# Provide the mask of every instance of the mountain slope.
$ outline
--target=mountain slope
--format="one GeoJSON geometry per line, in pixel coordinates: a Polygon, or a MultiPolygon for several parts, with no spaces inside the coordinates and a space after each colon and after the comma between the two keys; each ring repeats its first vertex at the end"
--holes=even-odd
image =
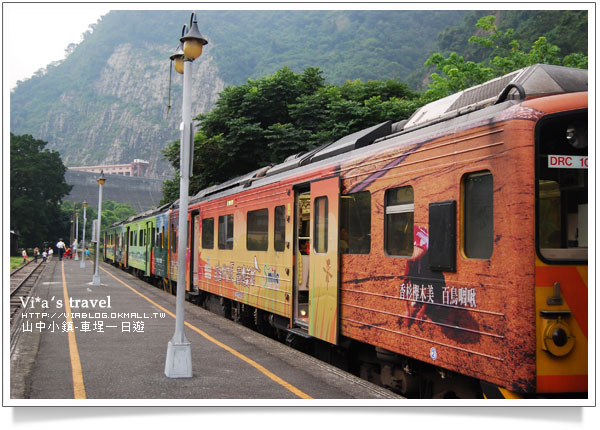
{"type": "MultiPolygon", "coordinates": [[[[63,61],[52,64],[32,78],[18,84],[10,96],[11,115],[10,128],[14,134],[29,134],[48,142],[48,149],[59,151],[67,166],[119,163],[128,163],[137,158],[149,160],[154,176],[171,176],[172,170],[160,151],[170,142],[177,139],[181,114],[182,78],[173,71],[171,93],[171,109],[167,117],[169,98],[169,56],[175,51],[183,24],[189,23],[189,11],[111,11],[86,33],[81,44],[68,46],[69,54],[63,61]]],[[[492,12],[444,11],[197,11],[200,31],[209,41],[202,56],[195,61],[192,94],[192,115],[209,111],[226,85],[237,85],[272,74],[286,65],[298,73],[308,67],[319,67],[328,83],[340,84],[348,80],[375,80],[398,79],[416,87],[427,82],[428,71],[422,66],[431,53],[454,51],[476,61],[489,54],[467,40],[475,31],[476,18],[492,12]]],[[[515,37],[527,44],[542,34],[560,47],[562,56],[571,50],[585,51],[587,47],[587,11],[494,11],[500,28],[515,27],[515,37]]]]}
{"type": "MultiPolygon", "coordinates": [[[[181,77],[173,72],[171,99],[172,108],[167,119],[170,56],[175,50],[183,23],[188,23],[189,11],[112,11],[103,17],[62,62],[48,66],[45,72],[18,84],[11,94],[11,132],[18,134],[29,134],[49,142],[49,149],[58,150],[68,166],[106,163],[126,163],[138,158],[150,160],[155,175],[169,175],[171,171],[161,152],[168,142],[178,138],[182,94],[181,77]]],[[[328,82],[339,83],[349,79],[376,79],[401,78],[422,64],[435,47],[435,35],[448,24],[459,24],[465,12],[381,11],[198,11],[199,28],[209,42],[202,57],[194,63],[192,114],[209,111],[225,85],[234,85],[272,73],[286,65],[298,72],[309,66],[321,67],[328,82]]]]}

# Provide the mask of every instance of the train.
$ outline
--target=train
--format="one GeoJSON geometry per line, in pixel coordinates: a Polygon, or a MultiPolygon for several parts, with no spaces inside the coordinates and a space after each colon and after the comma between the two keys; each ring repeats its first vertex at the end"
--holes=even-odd
{"type": "Polygon", "coordinates": [[[117,222],[104,232],[104,259],[173,293],[176,282],[185,282],[186,298],[235,321],[247,323],[268,334],[402,394],[423,398],[520,398],[588,395],[588,107],[587,70],[540,64],[524,68],[428,104],[418,109],[408,120],[380,123],[308,152],[205,189],[189,198],[186,268],[177,268],[178,201],[117,222]]]}

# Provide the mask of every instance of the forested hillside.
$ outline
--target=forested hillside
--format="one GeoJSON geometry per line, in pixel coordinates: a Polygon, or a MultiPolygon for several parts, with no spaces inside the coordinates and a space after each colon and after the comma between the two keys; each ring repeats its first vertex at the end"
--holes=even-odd
{"type": "MultiPolygon", "coordinates": [[[[154,174],[171,173],[169,164],[162,157],[161,149],[176,138],[181,108],[181,81],[179,76],[172,77],[172,108],[167,118],[170,56],[176,49],[182,26],[189,20],[189,11],[112,11],[101,19],[85,36],[81,44],[69,46],[69,56],[63,61],[49,66],[34,77],[18,85],[11,95],[11,131],[17,134],[30,134],[47,141],[49,148],[59,151],[65,163],[70,166],[130,162],[135,158],[150,160],[154,174]]],[[[319,67],[328,81],[336,83],[357,79],[401,78],[422,64],[435,46],[435,36],[448,24],[459,24],[465,12],[343,11],[197,11],[200,30],[209,41],[204,54],[196,63],[193,82],[193,114],[209,111],[226,85],[237,85],[272,73],[286,65],[298,73],[307,67],[319,67]]]]}
{"type": "MultiPolygon", "coordinates": [[[[112,11],[94,25],[79,44],[69,46],[67,59],[48,66],[32,78],[20,83],[10,95],[11,133],[28,134],[48,142],[48,148],[59,152],[67,166],[107,163],[127,163],[137,158],[150,160],[154,175],[171,176],[172,170],[161,151],[178,137],[182,93],[181,80],[176,73],[172,80],[171,111],[166,110],[169,100],[169,56],[175,51],[182,26],[189,20],[189,11],[112,11]]],[[[209,42],[202,57],[195,62],[192,96],[194,115],[209,112],[226,86],[245,84],[250,79],[261,79],[287,66],[296,74],[308,68],[318,68],[325,82],[332,85],[341,85],[348,81],[393,80],[406,83],[413,90],[425,90],[432,69],[423,66],[432,53],[454,51],[476,61],[489,54],[468,42],[478,18],[490,12],[442,11],[197,11],[200,30],[209,42]]],[[[587,52],[587,13],[574,11],[494,11],[499,29],[514,28],[516,37],[526,42],[542,35],[560,48],[563,55],[576,51],[587,52]]]]}

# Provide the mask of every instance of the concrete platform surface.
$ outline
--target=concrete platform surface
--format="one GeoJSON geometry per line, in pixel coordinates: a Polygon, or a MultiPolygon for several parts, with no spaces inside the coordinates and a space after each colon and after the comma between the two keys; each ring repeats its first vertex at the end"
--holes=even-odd
{"type": "MultiPolygon", "coordinates": [[[[167,346],[175,331],[175,297],[107,264],[100,263],[101,286],[92,286],[93,262],[88,260],[82,269],[79,261],[69,260],[60,261],[55,257],[47,265],[20,321],[21,329],[16,349],[11,358],[11,392],[9,405],[27,405],[27,401],[12,401],[18,399],[35,399],[37,405],[52,404],[60,400],[74,399],[105,400],[96,404],[121,405],[116,399],[177,399],[186,404],[201,404],[207,400],[253,400],[252,405],[277,405],[279,401],[298,401],[299,405],[310,405],[311,399],[400,399],[397,395],[290,348],[238,324],[216,315],[190,303],[185,303],[185,335],[191,344],[193,377],[168,379],[164,374],[167,346]]],[[[137,404],[157,404],[143,401],[137,404]]]]}

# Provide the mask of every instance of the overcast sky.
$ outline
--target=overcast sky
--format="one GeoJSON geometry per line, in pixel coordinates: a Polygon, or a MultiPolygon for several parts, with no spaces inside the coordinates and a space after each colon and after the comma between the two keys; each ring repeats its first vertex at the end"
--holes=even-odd
{"type": "Polygon", "coordinates": [[[89,27],[110,10],[110,4],[79,3],[71,4],[58,4],[54,3],[42,4],[5,4],[3,6],[3,61],[4,87],[13,88],[17,81],[30,77],[39,69],[54,61],[63,59],[65,55],[65,50],[70,43],[77,43],[81,40],[81,36],[89,27]],[[33,40],[29,37],[33,34],[39,35],[33,40]]]}

